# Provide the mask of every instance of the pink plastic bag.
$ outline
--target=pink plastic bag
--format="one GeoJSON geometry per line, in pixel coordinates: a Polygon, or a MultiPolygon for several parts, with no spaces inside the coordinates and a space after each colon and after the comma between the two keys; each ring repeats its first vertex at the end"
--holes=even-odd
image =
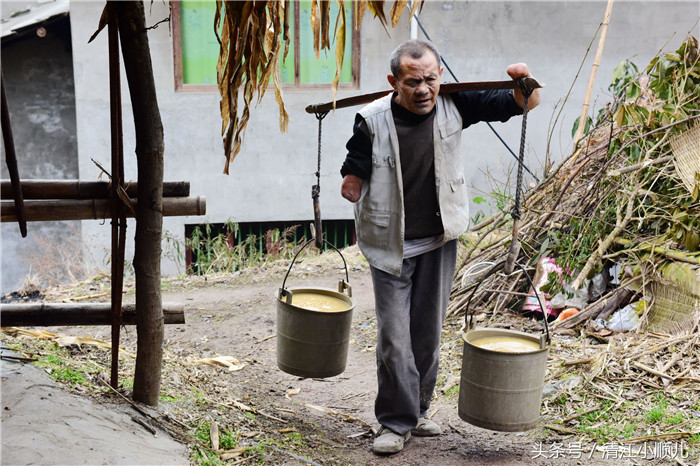
{"type": "MultiPolygon", "coordinates": [[[[550,273],[555,272],[560,279],[562,274],[562,269],[556,265],[554,258],[541,258],[537,264],[536,271],[533,283],[537,292],[542,300],[542,304],[547,315],[547,319],[550,321],[556,318],[559,312],[551,307],[550,302],[550,295],[541,291],[541,287],[548,283],[550,273]]],[[[529,289],[529,296],[525,298],[522,308],[523,313],[534,315],[541,319],[541,309],[533,289],[529,289]]]]}

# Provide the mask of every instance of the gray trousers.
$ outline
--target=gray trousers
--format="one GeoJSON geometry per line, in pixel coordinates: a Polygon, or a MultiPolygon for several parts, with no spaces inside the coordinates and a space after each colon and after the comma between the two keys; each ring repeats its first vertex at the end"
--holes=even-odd
{"type": "Polygon", "coordinates": [[[429,407],[437,379],[441,333],[456,267],[457,240],[452,240],[436,250],[404,260],[400,278],[370,266],[373,281],[378,330],[377,351],[378,394],[375,401],[375,415],[380,424],[402,435],[415,427],[419,416],[425,415],[429,407]]]}

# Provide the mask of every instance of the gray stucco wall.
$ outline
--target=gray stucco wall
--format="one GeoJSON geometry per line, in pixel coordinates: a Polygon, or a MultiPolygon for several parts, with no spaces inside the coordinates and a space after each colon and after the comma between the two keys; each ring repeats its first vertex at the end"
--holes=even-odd
{"type": "MultiPolygon", "coordinates": [[[[332,97],[329,90],[284,89],[284,97],[291,120],[288,134],[279,134],[277,106],[270,91],[252,113],[243,148],[227,176],[222,174],[224,162],[220,136],[219,94],[174,92],[172,39],[165,25],[149,32],[159,103],[165,130],[165,180],[190,180],[193,195],[207,196],[207,216],[164,219],[164,229],[182,238],[185,224],[209,222],[279,220],[309,221],[312,217],[310,186],[315,182],[317,121],[303,110],[309,103],[326,102],[332,97]]],[[[505,68],[512,62],[527,62],[533,74],[547,85],[539,108],[530,115],[528,128],[527,165],[541,175],[551,117],[568,91],[605,11],[605,1],[518,2],[478,1],[426,1],[420,19],[460,80],[506,80],[505,68]]],[[[630,57],[642,68],[657,51],[676,49],[688,32],[697,35],[698,1],[618,1],[614,5],[603,56],[593,94],[593,112],[608,100],[605,92],[616,64],[630,57]]],[[[109,146],[107,36],[105,31],[90,45],[86,41],[95,30],[104,4],[100,2],[71,2],[80,179],[93,180],[99,174],[90,157],[109,164],[109,146]]],[[[484,124],[468,129],[463,138],[463,152],[472,197],[497,190],[510,190],[514,159],[484,124]]],[[[321,204],[326,219],[351,219],[352,206],[341,198],[339,169],[345,156],[344,144],[351,133],[354,109],[343,109],[329,115],[324,122],[321,204]]],[[[388,38],[382,26],[367,13],[362,26],[361,89],[338,92],[338,98],[389,88],[386,79],[388,54],[397,44],[411,35],[406,15],[388,38]]],[[[571,153],[571,127],[580,112],[597,43],[596,38],[552,137],[551,157],[557,162],[571,153]]],[[[83,239],[94,257],[104,257],[109,247],[109,226],[93,220],[83,222],[83,239]]],[[[126,179],[137,179],[131,112],[126,81],[123,77],[126,179]]],[[[494,125],[514,151],[518,150],[521,119],[516,118],[505,124],[494,125]]],[[[153,24],[168,16],[166,4],[154,1],[146,7],[147,24],[153,24]]],[[[163,273],[178,273],[172,261],[165,259],[163,273]]],[[[133,256],[133,241],[128,242],[127,261],[133,256]]],[[[130,223],[129,238],[133,237],[134,226],[130,223]]]]}
{"type": "MultiPolygon", "coordinates": [[[[47,36],[41,38],[32,33],[2,42],[2,65],[20,179],[78,179],[78,147],[76,131],[75,105],[70,26],[69,18],[46,25],[47,36]]],[[[80,244],[80,222],[29,222],[27,238],[22,238],[15,223],[4,223],[0,226],[2,263],[2,293],[16,290],[28,274],[37,274],[38,263],[57,272],[62,265],[75,271],[75,264],[81,263],[80,248],[73,248],[67,258],[46,254],[53,244],[80,244]],[[36,263],[32,268],[30,262],[36,263]]],[[[5,147],[3,142],[0,169],[1,179],[10,179],[5,160],[5,147]]],[[[3,2],[2,14],[20,9],[13,2],[3,2]]]]}

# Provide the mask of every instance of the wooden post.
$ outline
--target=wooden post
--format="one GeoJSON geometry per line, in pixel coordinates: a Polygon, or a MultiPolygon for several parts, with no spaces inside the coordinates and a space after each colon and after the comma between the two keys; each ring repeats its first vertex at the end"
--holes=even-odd
{"type": "Polygon", "coordinates": [[[601,33],[596,54],[592,68],[581,114],[579,118],[579,123],[574,141],[574,147],[576,147],[582,137],[586,122],[590,99],[592,91],[603,50],[607,32],[611,11],[613,4],[613,0],[608,0],[605,14],[601,28],[601,33]]]}
{"type": "MultiPolygon", "coordinates": [[[[0,69],[0,108],[3,140],[5,147],[6,162],[11,180],[12,194],[17,215],[21,236],[27,237],[26,222],[24,212],[24,203],[16,156],[8,106],[4,83],[4,78],[0,69]]],[[[4,199],[11,196],[3,196],[4,199]]]]}
{"type": "Polygon", "coordinates": [[[115,1],[122,51],[132,106],[135,131],[138,178],[138,204],[136,210],[136,227],[134,263],[136,286],[137,326],[137,356],[135,368],[133,399],[154,406],[158,405],[161,376],[164,331],[160,284],[161,274],[161,250],[163,198],[163,162],[164,144],[163,127],[158,106],[147,32],[143,1],[115,1]]]}
{"type": "Polygon", "coordinates": [[[118,189],[123,189],[123,161],[122,138],[121,95],[118,22],[115,5],[112,1],[108,6],[108,35],[110,95],[111,149],[111,171],[110,203],[112,208],[111,235],[112,248],[111,263],[111,311],[112,315],[111,324],[111,371],[110,384],[114,389],[118,389],[118,368],[120,332],[122,304],[123,274],[125,247],[126,219],[123,213],[124,207],[118,193],[118,189]]]}

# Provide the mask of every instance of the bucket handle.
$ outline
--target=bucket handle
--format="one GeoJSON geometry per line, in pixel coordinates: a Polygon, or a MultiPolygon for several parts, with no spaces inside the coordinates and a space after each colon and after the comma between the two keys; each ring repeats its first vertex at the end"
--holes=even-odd
{"type": "MultiPolygon", "coordinates": [[[[499,271],[505,267],[506,261],[502,261],[491,268],[478,282],[467,300],[465,316],[465,322],[468,329],[472,328],[473,313],[468,312],[471,301],[479,287],[487,277],[499,271]]],[[[544,310],[541,298],[531,278],[523,266],[516,262],[515,261],[514,266],[518,267],[524,274],[536,297],[541,310],[545,326],[546,334],[546,339],[547,345],[551,343],[550,333],[548,328],[547,315],[544,310]]]]}
{"type": "MultiPolygon", "coordinates": [[[[331,243],[324,239],[323,240],[324,243],[329,246],[339,254],[343,262],[346,277],[345,280],[341,280],[338,285],[338,292],[345,295],[344,291],[347,290],[347,296],[352,298],[352,289],[349,283],[349,276],[347,264],[345,259],[341,252],[331,243]]],[[[282,287],[280,290],[280,298],[286,297],[288,303],[291,301],[292,292],[286,289],[286,281],[291,271],[293,266],[299,255],[309,244],[315,242],[315,238],[313,237],[303,245],[295,255],[288,269],[283,282],[282,287]]]]}

